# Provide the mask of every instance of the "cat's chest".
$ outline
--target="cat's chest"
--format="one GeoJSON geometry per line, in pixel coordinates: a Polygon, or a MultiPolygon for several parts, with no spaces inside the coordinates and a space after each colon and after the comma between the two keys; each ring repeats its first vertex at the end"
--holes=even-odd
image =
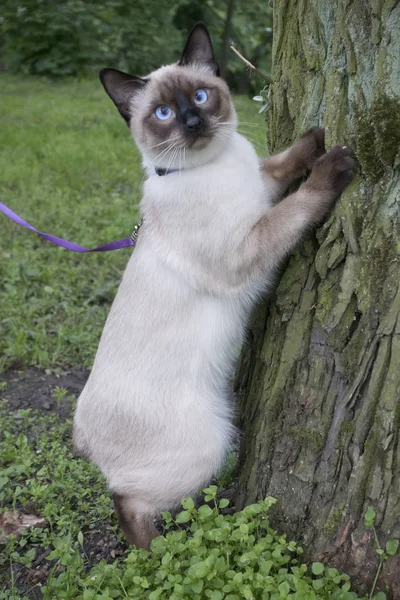
{"type": "Polygon", "coordinates": [[[177,172],[161,177],[154,176],[146,183],[146,191],[142,206],[145,218],[155,219],[161,224],[170,226],[172,221],[176,227],[194,226],[194,224],[199,228],[207,228],[213,225],[221,227],[236,223],[238,219],[248,220],[252,221],[265,211],[267,203],[264,185],[258,170],[258,165],[243,164],[239,161],[232,161],[223,163],[217,162],[200,168],[177,172]]]}

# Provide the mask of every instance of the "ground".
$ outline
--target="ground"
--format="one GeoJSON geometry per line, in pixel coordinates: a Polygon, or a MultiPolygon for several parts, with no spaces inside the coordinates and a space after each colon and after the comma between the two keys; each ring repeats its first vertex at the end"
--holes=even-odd
{"type": "MultiPolygon", "coordinates": [[[[88,375],[88,369],[74,368],[56,373],[31,368],[20,371],[9,371],[2,376],[2,406],[1,429],[8,434],[1,444],[2,468],[2,508],[8,512],[12,509],[23,514],[43,515],[47,509],[48,514],[44,527],[56,525],[55,537],[61,538],[66,531],[71,532],[76,515],[71,512],[77,509],[82,513],[77,518],[84,526],[82,518],[88,517],[88,526],[84,536],[84,551],[87,557],[87,569],[102,558],[109,562],[121,555],[127,547],[119,535],[112,511],[111,499],[105,491],[104,483],[92,467],[72,456],[70,445],[71,418],[76,396],[80,393],[88,375]],[[93,494],[93,505],[87,502],[88,493],[87,484],[92,482],[97,479],[95,489],[101,492],[100,506],[96,507],[96,498],[93,494]],[[26,477],[35,485],[21,494],[18,484],[29,486],[26,477]],[[83,487],[78,480],[80,469],[85,472],[83,487]],[[57,451],[60,439],[63,445],[62,452],[57,451]],[[64,512],[69,512],[68,519],[63,523],[64,512]],[[80,468],[68,468],[79,462],[80,468]],[[79,497],[87,499],[82,506],[79,497]],[[50,471],[57,476],[51,481],[50,471]],[[60,485],[61,472],[63,476],[60,485]]],[[[36,528],[35,533],[22,530],[23,536],[4,549],[3,561],[7,556],[11,561],[15,587],[28,598],[41,598],[40,584],[45,583],[53,564],[45,559],[50,553],[49,542],[52,536],[42,538],[43,531],[36,528]]],[[[9,582],[9,560],[0,565],[0,583],[7,589],[9,582]]],[[[8,541],[0,536],[0,543],[8,541]]]]}
{"type": "MultiPolygon", "coordinates": [[[[42,594],[41,587],[54,570],[55,560],[47,560],[51,550],[58,546],[58,564],[68,564],[68,572],[74,573],[70,554],[61,555],[61,548],[71,540],[82,539],[81,550],[85,556],[85,569],[103,558],[110,562],[127,549],[117,527],[111,499],[103,480],[95,468],[72,455],[70,444],[71,418],[75,401],[86,380],[104,322],[130,251],[126,250],[104,254],[77,255],[56,247],[0,215],[0,362],[0,432],[0,490],[1,512],[12,519],[22,515],[34,515],[44,520],[38,528],[22,530],[17,536],[0,536],[0,599],[55,597],[42,594]]],[[[1,200],[39,229],[87,246],[93,246],[129,235],[139,217],[138,206],[142,176],[139,156],[119,115],[97,80],[60,82],[0,74],[0,188],[1,200]]],[[[260,154],[265,153],[265,129],[263,116],[257,114],[259,106],[243,96],[235,99],[241,123],[240,130],[254,142],[260,154]]]]}

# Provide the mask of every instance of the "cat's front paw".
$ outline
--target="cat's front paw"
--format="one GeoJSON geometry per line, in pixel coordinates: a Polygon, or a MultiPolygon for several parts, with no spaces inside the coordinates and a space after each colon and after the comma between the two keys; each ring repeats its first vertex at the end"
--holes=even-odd
{"type": "Polygon", "coordinates": [[[357,164],[352,150],[348,147],[338,145],[318,159],[315,163],[306,185],[309,190],[323,195],[326,201],[332,202],[338,198],[354,177],[355,171],[357,164]]]}
{"type": "Polygon", "coordinates": [[[325,154],[325,131],[323,128],[315,127],[310,129],[302,135],[296,144],[292,147],[293,159],[297,164],[298,171],[301,175],[305,175],[310,172],[318,159],[325,154]]]}

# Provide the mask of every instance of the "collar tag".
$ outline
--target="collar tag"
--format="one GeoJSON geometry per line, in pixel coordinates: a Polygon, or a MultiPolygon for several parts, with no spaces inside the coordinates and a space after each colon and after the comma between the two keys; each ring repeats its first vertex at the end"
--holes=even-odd
{"type": "Polygon", "coordinates": [[[135,226],[130,238],[134,243],[136,243],[138,236],[140,227],[142,226],[143,222],[143,220],[140,220],[135,226]]]}

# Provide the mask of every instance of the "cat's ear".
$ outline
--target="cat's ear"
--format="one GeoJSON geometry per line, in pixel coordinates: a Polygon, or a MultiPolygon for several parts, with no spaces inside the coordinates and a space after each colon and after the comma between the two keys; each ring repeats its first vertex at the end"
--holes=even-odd
{"type": "Polygon", "coordinates": [[[219,76],[220,74],[219,67],[214,55],[212,43],[207,27],[203,24],[199,22],[192,30],[185,45],[179,65],[183,66],[191,64],[205,64],[211,67],[215,75],[219,76]]]}
{"type": "Polygon", "coordinates": [[[99,76],[102,83],[107,93],[111,98],[128,125],[131,117],[131,99],[146,85],[147,81],[138,77],[113,69],[106,68],[100,71],[99,76]]]}

